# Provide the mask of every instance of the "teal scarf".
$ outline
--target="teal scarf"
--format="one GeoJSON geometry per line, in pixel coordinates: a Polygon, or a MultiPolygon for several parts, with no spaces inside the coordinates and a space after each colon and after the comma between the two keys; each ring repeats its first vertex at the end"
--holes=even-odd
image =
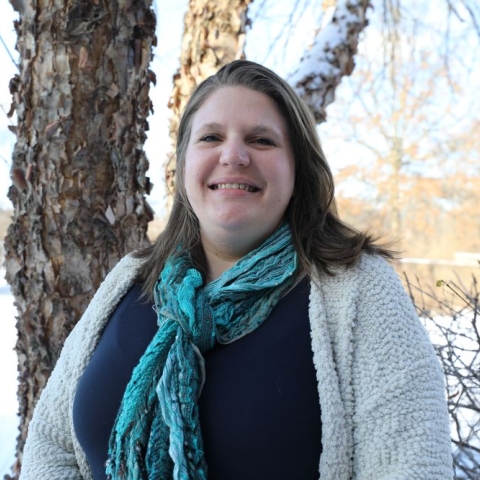
{"type": "Polygon", "coordinates": [[[248,254],[216,280],[204,286],[201,274],[194,266],[189,253],[182,253],[169,259],[159,277],[154,291],[159,329],[134,371],[125,392],[109,443],[109,458],[106,471],[109,479],[192,480],[207,480],[207,473],[197,403],[205,378],[204,360],[202,354],[213,347],[215,342],[230,343],[252,332],[262,324],[278,301],[294,285],[297,259],[288,225],[284,223],[257,249],[248,254]]]}

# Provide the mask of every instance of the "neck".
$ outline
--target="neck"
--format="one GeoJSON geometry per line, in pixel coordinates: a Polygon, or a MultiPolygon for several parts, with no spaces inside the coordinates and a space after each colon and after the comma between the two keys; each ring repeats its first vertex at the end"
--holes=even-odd
{"type": "Polygon", "coordinates": [[[266,238],[250,238],[246,235],[240,233],[224,235],[220,242],[216,240],[220,235],[215,236],[215,241],[212,241],[211,236],[207,236],[205,232],[201,232],[202,244],[205,257],[207,280],[210,282],[215,280],[242,258],[262,244],[266,238]]]}
{"type": "Polygon", "coordinates": [[[205,257],[207,278],[208,282],[214,281],[219,277],[227,270],[256,247],[256,245],[237,245],[233,242],[214,242],[205,235],[202,235],[202,244],[205,257]]]}
{"type": "Polygon", "coordinates": [[[232,252],[230,248],[226,245],[222,248],[218,248],[207,241],[203,240],[203,248],[205,256],[206,266],[207,282],[213,281],[220,277],[224,272],[232,267],[243,255],[237,255],[232,252]]]}

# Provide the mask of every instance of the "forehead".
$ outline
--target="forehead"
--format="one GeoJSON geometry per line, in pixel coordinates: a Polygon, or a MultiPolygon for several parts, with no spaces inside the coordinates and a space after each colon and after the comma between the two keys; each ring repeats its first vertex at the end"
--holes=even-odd
{"type": "Polygon", "coordinates": [[[276,103],[271,98],[265,94],[249,88],[241,86],[230,86],[226,87],[221,87],[209,94],[192,118],[192,127],[194,130],[204,125],[214,124],[227,125],[232,123],[249,124],[247,125],[255,124],[268,128],[276,127],[286,133],[287,131],[287,123],[276,103]]]}

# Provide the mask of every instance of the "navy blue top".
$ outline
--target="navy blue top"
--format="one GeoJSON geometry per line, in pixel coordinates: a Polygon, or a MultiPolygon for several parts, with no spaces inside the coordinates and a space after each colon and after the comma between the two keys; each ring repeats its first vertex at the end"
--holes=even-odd
{"type": "MultiPolygon", "coordinates": [[[[199,403],[200,416],[209,480],[263,480],[268,479],[285,480],[295,478],[318,480],[319,459],[321,451],[321,427],[317,385],[312,356],[308,315],[309,280],[305,278],[277,304],[267,319],[257,330],[229,345],[218,344],[204,355],[206,363],[206,381],[199,403]]],[[[73,419],[76,436],[85,452],[95,480],[106,479],[104,464],[107,458],[109,436],[125,389],[133,370],[157,330],[156,316],[151,303],[138,300],[142,289],[136,284],[129,290],[112,315],[79,383],[73,406],[73,419]]]]}

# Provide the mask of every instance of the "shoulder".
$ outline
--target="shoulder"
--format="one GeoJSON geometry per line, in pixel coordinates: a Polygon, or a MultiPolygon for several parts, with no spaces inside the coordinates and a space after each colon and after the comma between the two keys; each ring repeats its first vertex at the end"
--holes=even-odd
{"type": "Polygon", "coordinates": [[[397,293],[403,290],[399,277],[390,264],[382,256],[364,253],[353,266],[340,266],[332,269],[333,276],[322,272],[317,272],[312,275],[313,284],[321,291],[331,294],[336,291],[343,296],[351,296],[347,294],[361,295],[370,292],[385,293],[391,290],[397,293]]]}
{"type": "Polygon", "coordinates": [[[376,278],[379,281],[383,279],[397,279],[398,277],[393,268],[383,257],[377,254],[362,253],[358,260],[351,266],[347,267],[338,268],[334,271],[335,275],[341,278],[359,278],[366,281],[375,281],[376,278]]]}
{"type": "Polygon", "coordinates": [[[424,339],[423,327],[419,321],[413,303],[407,294],[396,272],[383,258],[377,255],[363,254],[359,260],[351,267],[337,268],[332,277],[322,273],[312,278],[311,305],[316,316],[326,315],[327,322],[331,324],[333,329],[360,331],[367,336],[388,332],[392,333],[400,329],[418,334],[424,339]]]}
{"type": "Polygon", "coordinates": [[[318,282],[316,302],[323,304],[332,330],[339,330],[341,335],[348,331],[350,340],[354,342],[355,348],[364,349],[365,356],[378,355],[378,350],[384,350],[384,354],[390,358],[396,353],[409,351],[413,357],[434,358],[433,351],[427,332],[419,319],[412,301],[406,292],[398,275],[390,264],[378,255],[363,254],[356,264],[349,268],[340,269],[333,277],[320,276],[318,282]]]}
{"type": "Polygon", "coordinates": [[[114,282],[119,281],[123,278],[128,281],[132,278],[134,279],[138,274],[141,268],[143,267],[145,260],[141,258],[138,258],[131,254],[127,254],[115,265],[105,278],[104,282],[102,282],[101,286],[114,282]]]}
{"type": "Polygon", "coordinates": [[[372,291],[384,290],[404,291],[399,277],[391,265],[382,257],[378,255],[363,253],[354,265],[347,267],[343,266],[332,269],[333,276],[323,273],[317,273],[313,275],[313,282],[326,289],[332,288],[333,289],[350,290],[355,289],[358,293],[372,291]]]}
{"type": "Polygon", "coordinates": [[[64,348],[68,348],[69,344],[77,344],[88,343],[90,348],[86,348],[89,350],[95,345],[102,330],[109,318],[111,314],[122,298],[133,285],[144,262],[142,259],[135,258],[131,255],[125,255],[113,268],[103,281],[94,295],[83,315],[67,339],[64,348]]]}
{"type": "Polygon", "coordinates": [[[378,255],[364,253],[360,258],[356,264],[352,267],[352,271],[362,279],[370,283],[381,283],[385,281],[401,284],[400,279],[391,264],[387,262],[384,258],[378,255]]]}
{"type": "Polygon", "coordinates": [[[107,275],[99,287],[93,298],[92,302],[98,296],[115,296],[124,294],[136,280],[140,271],[144,267],[145,260],[136,257],[131,254],[128,254],[117,263],[107,275]]]}

